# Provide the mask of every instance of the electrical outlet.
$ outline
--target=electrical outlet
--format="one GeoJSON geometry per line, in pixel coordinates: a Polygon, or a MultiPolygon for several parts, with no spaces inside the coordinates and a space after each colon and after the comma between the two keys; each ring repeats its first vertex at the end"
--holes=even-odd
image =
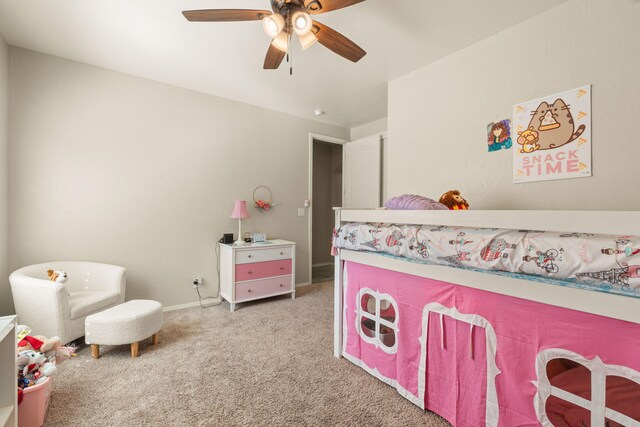
{"type": "Polygon", "coordinates": [[[202,285],[202,279],[201,277],[197,277],[192,280],[192,285],[194,289],[197,288],[202,285]]]}
{"type": "Polygon", "coordinates": [[[298,208],[298,216],[300,217],[304,217],[305,215],[305,208],[298,208]]]}

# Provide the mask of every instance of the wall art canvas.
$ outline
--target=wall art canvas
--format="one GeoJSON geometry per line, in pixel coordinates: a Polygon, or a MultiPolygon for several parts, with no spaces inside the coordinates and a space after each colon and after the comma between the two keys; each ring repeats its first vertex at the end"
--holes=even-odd
{"type": "Polygon", "coordinates": [[[511,148],[512,144],[511,131],[511,119],[505,119],[489,124],[487,127],[487,132],[488,152],[494,152],[511,148]]]}
{"type": "Polygon", "coordinates": [[[585,177],[592,175],[591,141],[591,86],[585,86],[579,88],[514,105],[513,110],[513,129],[515,142],[513,150],[514,168],[514,182],[519,183],[585,177]]]}

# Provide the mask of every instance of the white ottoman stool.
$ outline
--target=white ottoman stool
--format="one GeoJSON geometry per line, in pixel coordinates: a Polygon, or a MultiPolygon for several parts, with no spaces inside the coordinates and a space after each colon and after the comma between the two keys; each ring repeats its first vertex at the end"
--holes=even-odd
{"type": "Polygon", "coordinates": [[[93,359],[99,359],[99,345],[118,345],[131,344],[131,357],[138,357],[138,342],[152,336],[154,346],[158,344],[158,331],[162,328],[163,319],[162,306],[159,302],[150,300],[132,300],[89,316],[85,320],[85,343],[91,345],[93,359]]]}

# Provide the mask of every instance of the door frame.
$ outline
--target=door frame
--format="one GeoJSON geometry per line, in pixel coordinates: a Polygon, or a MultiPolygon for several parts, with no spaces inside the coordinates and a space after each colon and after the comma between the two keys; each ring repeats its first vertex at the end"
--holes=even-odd
{"type": "MultiPolygon", "coordinates": [[[[305,208],[307,210],[308,222],[308,283],[312,285],[313,245],[313,219],[312,210],[314,201],[313,200],[313,148],[314,140],[318,140],[322,142],[340,145],[343,146],[351,141],[347,139],[339,138],[327,135],[309,132],[309,159],[308,194],[307,199],[311,201],[310,206],[305,208]]],[[[342,179],[342,197],[344,197],[344,172],[343,170],[342,179]]],[[[343,168],[344,166],[344,158],[345,154],[343,148],[343,168]]]]}

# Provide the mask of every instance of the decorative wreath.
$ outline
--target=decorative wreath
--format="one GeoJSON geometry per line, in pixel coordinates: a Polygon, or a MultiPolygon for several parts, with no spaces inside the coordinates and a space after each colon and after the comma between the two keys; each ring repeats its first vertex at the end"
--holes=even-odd
{"type": "Polygon", "coordinates": [[[272,192],[268,187],[264,186],[259,186],[254,189],[253,193],[254,207],[260,211],[269,211],[271,208],[275,207],[275,203],[272,202],[272,192]],[[265,200],[261,199],[256,199],[256,194],[259,189],[264,189],[268,192],[268,196],[265,200]]]}

